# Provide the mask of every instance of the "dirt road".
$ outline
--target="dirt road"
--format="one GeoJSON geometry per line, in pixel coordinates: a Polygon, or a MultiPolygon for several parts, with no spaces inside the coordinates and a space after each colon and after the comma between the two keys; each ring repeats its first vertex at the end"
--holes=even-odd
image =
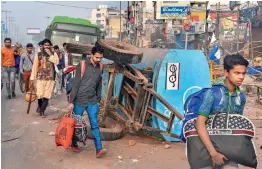
{"type": "MultiPolygon", "coordinates": [[[[47,113],[48,117],[45,119],[40,118],[35,112],[37,103],[33,103],[30,114],[26,114],[27,103],[25,102],[22,94],[17,91],[17,98],[12,100],[6,100],[5,89],[2,92],[2,136],[2,168],[5,169],[76,169],[156,169],[185,169],[189,168],[185,156],[185,145],[181,143],[171,143],[168,149],[165,148],[165,143],[154,138],[145,136],[141,137],[135,136],[126,136],[119,140],[111,142],[103,142],[104,147],[108,149],[109,153],[105,158],[99,159],[95,159],[95,150],[93,140],[88,140],[87,147],[84,147],[80,144],[82,152],[77,154],[73,153],[70,149],[65,150],[61,147],[56,147],[54,139],[54,136],[49,136],[49,132],[54,132],[58,121],[50,119],[57,117],[61,108],[65,108],[66,102],[64,95],[60,95],[56,99],[52,99],[48,108],[47,113]],[[127,144],[129,140],[136,140],[136,145],[131,147],[127,144]],[[4,140],[18,138],[12,141],[3,142],[4,140]]],[[[262,146],[262,106],[255,103],[255,97],[248,96],[248,100],[245,113],[250,119],[261,119],[253,121],[257,127],[256,131],[257,135],[256,139],[257,153],[261,164],[262,162],[262,149],[259,147],[262,146]]]]}

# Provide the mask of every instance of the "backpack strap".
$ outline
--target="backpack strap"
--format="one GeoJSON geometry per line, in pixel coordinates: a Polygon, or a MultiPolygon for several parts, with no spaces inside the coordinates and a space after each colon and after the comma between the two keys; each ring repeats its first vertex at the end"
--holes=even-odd
{"type": "Polygon", "coordinates": [[[103,70],[103,65],[100,61],[99,66],[100,64],[100,71],[102,74],[103,70]]]}
{"type": "Polygon", "coordinates": [[[80,76],[81,81],[83,77],[86,70],[86,60],[81,60],[80,63],[80,71],[81,73],[80,76]]]}

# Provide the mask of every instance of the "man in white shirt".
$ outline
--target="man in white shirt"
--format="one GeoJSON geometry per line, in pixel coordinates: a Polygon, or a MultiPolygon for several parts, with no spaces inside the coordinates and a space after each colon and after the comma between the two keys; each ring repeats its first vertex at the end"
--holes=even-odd
{"type": "MultiPolygon", "coordinates": [[[[64,63],[65,63],[64,68],[66,68],[71,65],[73,65],[72,56],[72,54],[68,52],[67,48],[67,44],[65,43],[63,43],[63,45],[64,51],[63,49],[64,63]]],[[[67,77],[63,74],[62,80],[63,78],[62,84],[63,89],[65,86],[67,77]]]]}

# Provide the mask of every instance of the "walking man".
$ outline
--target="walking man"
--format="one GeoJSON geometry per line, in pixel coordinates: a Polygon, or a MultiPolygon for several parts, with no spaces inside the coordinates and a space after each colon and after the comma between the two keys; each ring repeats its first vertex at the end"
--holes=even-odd
{"type": "Polygon", "coordinates": [[[243,115],[243,112],[246,100],[244,96],[241,92],[239,87],[242,83],[244,79],[245,75],[247,71],[248,61],[242,57],[239,53],[235,55],[229,55],[224,58],[224,65],[225,75],[226,79],[219,81],[214,85],[220,86],[221,98],[219,99],[215,99],[214,94],[211,89],[207,90],[203,99],[202,104],[199,111],[196,123],[196,128],[199,136],[201,140],[205,146],[211,157],[213,162],[214,166],[206,167],[201,169],[222,169],[227,168],[234,169],[238,169],[238,164],[232,161],[216,150],[210,139],[206,126],[206,122],[209,117],[209,115],[213,115],[218,112],[227,112],[230,114],[239,114],[243,115]]]}
{"type": "MultiPolygon", "coordinates": [[[[70,96],[69,111],[73,111],[74,114],[82,116],[85,110],[87,111],[90,123],[91,129],[94,139],[96,150],[96,157],[99,158],[106,154],[107,150],[102,148],[100,136],[98,117],[99,111],[99,103],[101,99],[102,78],[101,75],[102,66],[100,62],[103,56],[104,50],[98,45],[92,48],[91,57],[85,60],[81,61],[84,64],[78,64],[76,68],[76,75],[73,82],[72,90],[70,96]]],[[[77,145],[77,143],[74,139],[71,147],[74,152],[81,152],[77,145]]]]}
{"type": "Polygon", "coordinates": [[[39,115],[43,117],[41,118],[45,118],[45,111],[48,105],[48,102],[52,95],[53,89],[55,82],[55,74],[54,65],[56,65],[59,63],[59,59],[56,53],[51,52],[51,46],[52,44],[49,39],[44,39],[42,42],[43,46],[43,50],[36,55],[34,59],[32,71],[30,79],[32,84],[36,79],[36,93],[38,101],[38,105],[37,112],[41,114],[39,115]]]}
{"type": "Polygon", "coordinates": [[[15,97],[16,97],[15,90],[15,74],[16,70],[15,65],[15,61],[14,52],[12,48],[11,47],[11,40],[10,38],[6,38],[4,41],[5,46],[1,49],[2,65],[4,77],[4,80],[6,84],[6,88],[8,96],[7,99],[11,99],[15,97]]]}
{"type": "Polygon", "coordinates": [[[33,49],[33,44],[29,43],[28,43],[26,47],[26,52],[22,54],[20,61],[20,73],[23,74],[23,78],[25,85],[26,92],[29,92],[29,85],[31,73],[33,65],[34,56],[33,49]]]}
{"type": "MultiPolygon", "coordinates": [[[[73,63],[72,54],[68,52],[67,48],[67,44],[65,43],[63,43],[63,48],[64,48],[62,53],[63,53],[64,64],[64,68],[69,67],[67,66],[73,65],[73,63]]],[[[62,80],[63,79],[62,83],[62,87],[65,87],[67,76],[63,74],[62,80]]]]}

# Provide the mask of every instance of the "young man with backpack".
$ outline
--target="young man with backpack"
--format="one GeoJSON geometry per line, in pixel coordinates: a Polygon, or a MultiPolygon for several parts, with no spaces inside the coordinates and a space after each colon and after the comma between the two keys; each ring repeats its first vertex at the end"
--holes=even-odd
{"type": "Polygon", "coordinates": [[[32,69],[33,65],[34,56],[33,49],[33,44],[29,43],[26,46],[26,50],[27,50],[26,52],[22,54],[20,61],[20,73],[23,74],[23,77],[25,85],[26,92],[29,92],[29,83],[32,69]]]}
{"type": "MultiPolygon", "coordinates": [[[[72,90],[70,94],[69,106],[68,107],[71,112],[73,111],[74,114],[82,116],[85,110],[87,111],[90,123],[91,129],[94,139],[96,150],[96,157],[99,158],[103,156],[107,153],[107,150],[102,148],[102,143],[101,143],[98,118],[99,110],[99,103],[101,99],[102,77],[102,64],[100,63],[103,56],[104,51],[100,45],[95,45],[92,50],[91,57],[84,60],[80,61],[76,68],[76,73],[75,77],[73,81],[72,90]]],[[[73,139],[71,147],[74,152],[81,152],[77,145],[77,142],[73,139]]]]}
{"type": "Polygon", "coordinates": [[[238,114],[243,115],[243,112],[246,101],[244,94],[240,90],[239,86],[243,83],[245,75],[247,71],[248,61],[239,54],[235,54],[233,55],[229,55],[224,58],[225,80],[221,80],[216,82],[212,88],[206,90],[203,96],[201,104],[199,108],[196,123],[196,128],[198,135],[211,157],[214,166],[205,167],[200,169],[221,169],[228,168],[233,169],[238,169],[238,165],[236,162],[232,161],[217,151],[211,141],[206,127],[206,122],[210,116],[208,115],[213,115],[219,112],[226,112],[230,114],[238,114]]]}

